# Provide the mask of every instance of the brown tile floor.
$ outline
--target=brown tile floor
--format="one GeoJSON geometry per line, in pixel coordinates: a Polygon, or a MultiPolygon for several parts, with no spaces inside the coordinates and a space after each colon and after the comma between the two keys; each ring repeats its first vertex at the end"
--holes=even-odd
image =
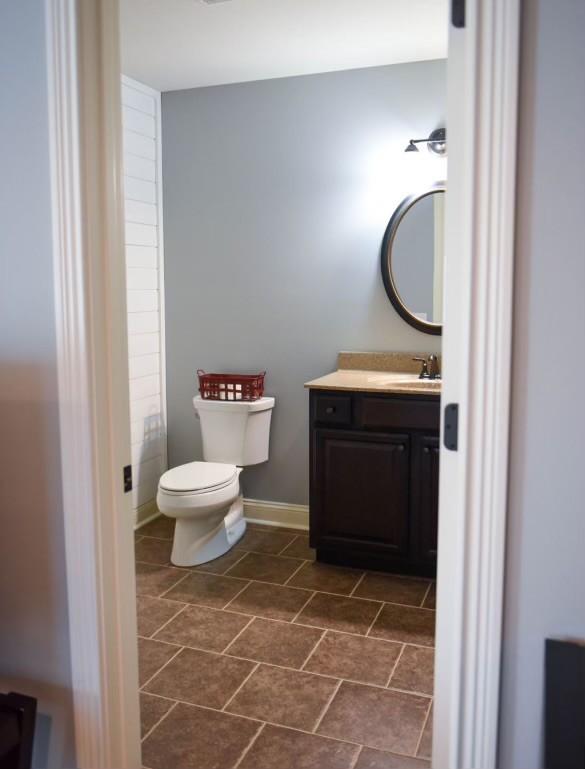
{"type": "Polygon", "coordinates": [[[140,680],[144,767],[150,769],[422,769],[430,766],[434,625],[434,584],[430,581],[316,564],[305,533],[250,524],[238,547],[211,563],[190,569],[173,567],[169,562],[174,521],[161,517],[136,532],[140,680]]]}

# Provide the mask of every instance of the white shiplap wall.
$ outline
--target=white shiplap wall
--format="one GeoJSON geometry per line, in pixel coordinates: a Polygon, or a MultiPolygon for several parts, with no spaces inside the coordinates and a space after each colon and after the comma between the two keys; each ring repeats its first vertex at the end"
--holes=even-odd
{"type": "Polygon", "coordinates": [[[125,225],[127,284],[129,374],[133,479],[133,502],[138,522],[153,513],[158,479],[167,466],[166,451],[166,407],[164,365],[163,246],[161,181],[160,93],[128,78],[122,77],[122,94],[124,153],[125,225]]]}

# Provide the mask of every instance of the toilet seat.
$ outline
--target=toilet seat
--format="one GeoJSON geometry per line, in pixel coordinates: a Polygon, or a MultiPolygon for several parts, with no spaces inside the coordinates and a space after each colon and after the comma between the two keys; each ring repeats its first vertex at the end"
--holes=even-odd
{"type": "Polygon", "coordinates": [[[239,475],[237,467],[232,464],[212,462],[192,462],[174,468],[165,472],[161,477],[159,483],[159,489],[171,495],[194,495],[201,494],[222,489],[230,485],[239,475]]]}

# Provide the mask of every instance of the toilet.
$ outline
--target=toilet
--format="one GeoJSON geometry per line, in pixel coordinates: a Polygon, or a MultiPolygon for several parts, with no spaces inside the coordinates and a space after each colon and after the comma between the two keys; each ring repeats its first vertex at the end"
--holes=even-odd
{"type": "Polygon", "coordinates": [[[192,401],[201,425],[204,461],[196,461],[176,467],[164,473],[159,480],[157,503],[159,510],[165,515],[176,519],[171,561],[178,566],[195,566],[217,558],[232,548],[244,534],[246,527],[239,477],[244,467],[268,461],[271,415],[276,400],[270,396],[253,401],[208,400],[197,396],[192,401]]]}

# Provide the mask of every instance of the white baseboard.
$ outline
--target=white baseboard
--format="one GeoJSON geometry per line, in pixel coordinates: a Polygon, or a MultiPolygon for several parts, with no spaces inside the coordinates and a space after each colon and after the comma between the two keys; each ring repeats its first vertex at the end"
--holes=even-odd
{"type": "Polygon", "coordinates": [[[153,499],[137,508],[135,511],[135,530],[140,528],[152,520],[156,518],[161,514],[156,505],[156,501],[153,499]]]}
{"type": "Polygon", "coordinates": [[[285,526],[291,528],[302,530],[309,530],[309,507],[306,505],[300,505],[252,499],[244,499],[244,512],[246,520],[252,523],[260,523],[265,525],[278,526],[285,526]]]}
{"type": "MultiPolygon", "coordinates": [[[[247,521],[251,523],[258,523],[269,526],[284,526],[305,531],[309,529],[309,507],[305,505],[299,505],[261,500],[244,499],[244,514],[247,521]]],[[[136,509],[135,514],[135,530],[139,529],[160,515],[154,499],[136,509]]]]}

